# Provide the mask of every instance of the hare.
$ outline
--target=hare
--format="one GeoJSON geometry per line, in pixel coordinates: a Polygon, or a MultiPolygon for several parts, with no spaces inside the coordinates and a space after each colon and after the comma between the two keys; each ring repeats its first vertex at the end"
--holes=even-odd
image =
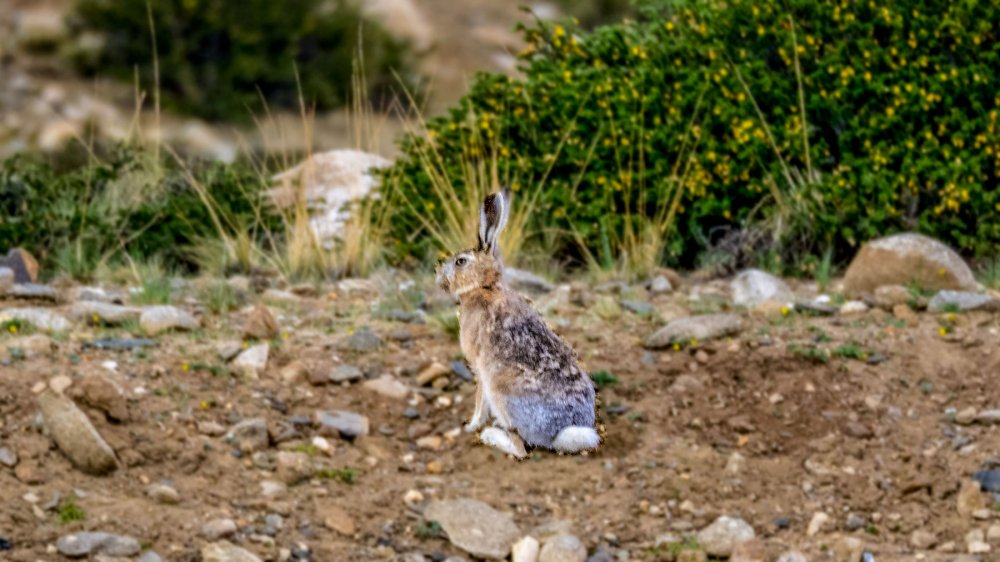
{"type": "Polygon", "coordinates": [[[519,459],[526,458],[525,444],[569,453],[596,449],[602,441],[595,429],[595,389],[589,377],[577,364],[575,354],[545,323],[525,299],[505,286],[498,239],[509,218],[510,191],[505,190],[485,197],[480,214],[477,246],[449,256],[437,268],[436,282],[459,301],[461,348],[477,378],[476,403],[472,417],[464,429],[469,432],[478,431],[492,416],[494,425],[483,430],[479,437],[483,442],[519,459]]]}

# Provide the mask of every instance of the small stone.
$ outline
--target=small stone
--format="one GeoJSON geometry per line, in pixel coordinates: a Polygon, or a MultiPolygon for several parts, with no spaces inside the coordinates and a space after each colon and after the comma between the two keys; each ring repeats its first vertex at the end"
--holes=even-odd
{"type": "Polygon", "coordinates": [[[280,376],[283,381],[289,383],[295,383],[304,381],[309,379],[311,371],[304,363],[296,360],[290,363],[281,369],[280,376]]]}
{"type": "Polygon", "coordinates": [[[361,387],[385,397],[397,400],[405,399],[410,393],[409,387],[391,375],[387,374],[383,374],[378,378],[364,382],[361,387]]]}
{"type": "Polygon", "coordinates": [[[792,551],[787,551],[781,554],[776,558],[775,562],[809,562],[805,555],[798,551],[792,551]]]}
{"type": "Polygon", "coordinates": [[[839,314],[844,315],[852,315],[866,313],[869,309],[868,305],[861,301],[854,300],[848,301],[839,307],[839,314]]]}
{"type": "Polygon", "coordinates": [[[525,536],[513,544],[511,558],[513,562],[537,562],[540,551],[540,546],[538,540],[530,536],[525,536]]]}
{"type": "Polygon", "coordinates": [[[62,537],[56,542],[56,548],[62,555],[73,558],[102,555],[116,557],[129,557],[137,555],[142,549],[140,543],[132,537],[122,536],[101,532],[84,532],[62,537]]]}
{"type": "Polygon", "coordinates": [[[910,537],[910,545],[915,548],[921,550],[928,550],[934,547],[937,543],[937,537],[935,533],[927,530],[914,530],[910,537]]]}
{"type": "Polygon", "coordinates": [[[983,541],[976,541],[967,544],[967,550],[969,554],[985,554],[991,552],[991,546],[987,543],[983,541]]]}
{"type": "Polygon", "coordinates": [[[842,537],[835,545],[834,552],[834,560],[837,562],[856,562],[862,559],[863,545],[862,541],[855,537],[851,536],[842,537]]]}
{"type": "Polygon", "coordinates": [[[331,382],[339,384],[346,382],[353,382],[363,378],[363,373],[359,368],[352,365],[343,364],[338,366],[329,374],[328,379],[331,382]]]}
{"type": "Polygon", "coordinates": [[[158,503],[169,505],[175,505],[180,503],[180,496],[176,489],[168,485],[159,483],[154,483],[147,488],[146,493],[149,497],[158,503]]]}
{"type": "Polygon", "coordinates": [[[599,295],[592,308],[592,312],[600,318],[606,320],[613,320],[619,318],[622,313],[621,307],[618,303],[616,297],[609,295],[599,295]]]}
{"type": "Polygon", "coordinates": [[[621,307],[641,317],[652,317],[655,313],[656,310],[654,306],[648,302],[636,300],[623,300],[621,303],[621,307]]]}
{"type": "Polygon", "coordinates": [[[980,483],[982,490],[989,493],[1000,493],[1000,469],[989,469],[976,472],[973,476],[973,479],[980,483]]]}
{"type": "Polygon", "coordinates": [[[743,542],[739,543],[734,546],[732,554],[730,558],[730,562],[765,562],[766,558],[765,549],[763,542],[756,538],[743,542]]]}
{"type": "Polygon", "coordinates": [[[503,272],[504,274],[504,281],[515,290],[532,294],[542,294],[551,292],[555,290],[555,286],[537,274],[523,270],[506,267],[503,272]]]}
{"type": "Polygon", "coordinates": [[[72,386],[73,382],[71,378],[65,375],[58,375],[50,380],[48,385],[51,390],[57,394],[63,394],[72,386]]]}
{"type": "Polygon", "coordinates": [[[97,431],[86,416],[69,398],[57,393],[47,391],[39,394],[37,398],[45,426],[53,440],[75,467],[88,474],[97,475],[107,474],[117,468],[118,462],[114,452],[97,431]]]}
{"type": "Polygon", "coordinates": [[[919,317],[909,305],[896,305],[892,310],[893,316],[899,320],[911,325],[915,325],[919,321],[919,317]]]}
{"type": "Polygon", "coordinates": [[[1000,525],[996,524],[989,526],[986,532],[986,540],[991,543],[996,543],[1000,542],[1000,525]]]}
{"type": "Polygon", "coordinates": [[[342,345],[347,350],[362,353],[374,352],[382,346],[382,339],[369,328],[365,327],[356,331],[345,340],[342,345]]]}
{"type": "Polygon", "coordinates": [[[69,317],[74,321],[93,325],[108,325],[117,326],[126,322],[138,320],[143,312],[140,308],[124,306],[94,301],[78,301],[71,306],[68,313],[69,317]]]}
{"type": "Polygon", "coordinates": [[[438,522],[453,545],[476,557],[491,559],[505,559],[511,551],[511,545],[520,536],[520,532],[509,515],[497,511],[482,502],[470,499],[460,499],[447,501],[435,501],[428,505],[424,513],[425,520],[438,522]]]}
{"type": "Polygon", "coordinates": [[[149,307],[144,310],[140,318],[140,326],[147,335],[154,336],[172,330],[181,330],[192,331],[200,328],[200,322],[193,316],[185,311],[173,306],[163,305],[149,307]]]}
{"type": "Polygon", "coordinates": [[[262,562],[260,558],[245,549],[236,546],[226,541],[220,541],[203,546],[201,553],[201,562],[262,562]]]}
{"type": "Polygon", "coordinates": [[[976,420],[977,410],[973,407],[968,407],[957,412],[955,416],[955,422],[960,425],[970,425],[976,420]]]}
{"type": "Polygon", "coordinates": [[[427,436],[417,439],[416,444],[418,448],[428,450],[436,451],[440,449],[443,443],[443,439],[439,436],[433,435],[435,436],[427,436]]]}
{"type": "Polygon", "coordinates": [[[285,495],[287,493],[288,489],[284,483],[270,480],[261,481],[261,495],[265,498],[278,498],[285,495]]]}
{"type": "Polygon", "coordinates": [[[887,310],[893,310],[895,307],[908,304],[913,298],[911,292],[907,287],[900,285],[884,285],[875,289],[874,295],[876,304],[880,307],[887,310]]]}
{"type": "Polygon", "coordinates": [[[0,465],[4,466],[8,468],[14,468],[18,463],[18,456],[13,451],[6,447],[0,447],[0,465]]]}
{"type": "Polygon", "coordinates": [[[812,537],[822,532],[829,521],[830,516],[823,512],[816,512],[811,519],[806,532],[807,536],[812,537]]]}
{"type": "Polygon", "coordinates": [[[659,275],[650,280],[649,293],[654,295],[667,294],[673,292],[674,288],[669,279],[663,275],[659,275]]]}
{"type": "Polygon", "coordinates": [[[854,421],[848,421],[844,427],[844,432],[847,436],[859,439],[866,439],[870,438],[874,435],[871,429],[866,425],[860,422],[854,421]]]}
{"type": "Polygon", "coordinates": [[[964,517],[972,517],[975,512],[986,507],[985,497],[981,490],[981,486],[979,482],[975,480],[967,479],[962,482],[957,498],[957,510],[959,514],[964,517]]]}
{"type": "Polygon", "coordinates": [[[444,465],[442,461],[438,460],[434,460],[426,463],[426,469],[428,474],[440,474],[444,472],[444,465]]]}
{"type": "Polygon", "coordinates": [[[197,428],[200,434],[216,437],[223,435],[226,433],[225,427],[213,421],[203,421],[197,423],[197,428]]]}
{"type": "Polygon", "coordinates": [[[979,423],[988,425],[993,424],[1000,424],[1000,409],[987,409],[979,412],[976,417],[976,421],[979,423]]]}
{"type": "Polygon", "coordinates": [[[576,536],[569,534],[561,534],[551,538],[546,541],[539,554],[538,562],[585,562],[587,555],[587,550],[585,546],[576,536]]]}
{"type": "Polygon", "coordinates": [[[243,327],[243,334],[244,338],[252,340],[272,340],[280,337],[280,326],[268,307],[264,305],[259,305],[254,307],[247,317],[243,327]]]}
{"type": "Polygon", "coordinates": [[[353,439],[359,436],[369,435],[369,421],[367,417],[356,413],[344,411],[317,411],[315,416],[316,422],[319,427],[319,433],[324,436],[338,436],[347,439],[353,439]]]}
{"type": "Polygon", "coordinates": [[[994,303],[994,299],[990,295],[981,293],[959,291],[941,290],[928,302],[928,310],[934,312],[963,311],[961,312],[976,310],[1000,303],[994,303]]]}
{"type": "Polygon", "coordinates": [[[233,360],[232,365],[248,378],[257,378],[262,371],[266,368],[270,351],[270,346],[267,342],[250,347],[241,353],[233,360]]]}
{"type": "Polygon", "coordinates": [[[334,505],[330,505],[319,508],[317,511],[322,520],[325,527],[338,533],[345,536],[353,536],[357,531],[356,524],[352,517],[344,510],[334,505]]]}
{"type": "Polygon", "coordinates": [[[446,377],[450,372],[449,368],[439,363],[435,362],[421,371],[416,377],[415,381],[418,386],[425,386],[430,384],[436,379],[440,377],[446,377]]]}
{"type": "Polygon", "coordinates": [[[650,336],[645,342],[645,346],[650,349],[662,349],[670,347],[677,343],[689,344],[692,340],[699,341],[707,341],[737,334],[743,329],[744,323],[740,316],[729,314],[711,314],[677,319],[669,323],[650,336]]]}
{"type": "Polygon", "coordinates": [[[460,360],[456,360],[451,363],[451,371],[462,380],[466,382],[470,382],[474,380],[474,378],[471,372],[465,362],[460,360]]]}
{"type": "Polygon", "coordinates": [[[865,518],[857,514],[851,513],[848,517],[846,521],[845,526],[847,530],[852,532],[863,528],[866,526],[867,522],[865,518]]]}
{"type": "Polygon", "coordinates": [[[730,284],[733,297],[733,303],[737,306],[752,308],[756,307],[767,301],[772,301],[784,304],[789,302],[793,299],[793,295],[786,283],[772,275],[759,269],[751,269],[742,272],[735,277],[730,284]]]}
{"type": "Polygon", "coordinates": [[[264,418],[251,418],[242,421],[231,428],[226,438],[236,449],[244,453],[251,453],[267,449],[270,443],[270,440],[266,422],[264,418]]]}
{"type": "Polygon", "coordinates": [[[164,562],[161,556],[157,553],[153,551],[147,551],[139,558],[138,562],[164,562]]]}
{"type": "Polygon", "coordinates": [[[736,544],[756,538],[754,529],[742,519],[737,517],[721,516],[710,525],[699,532],[697,536],[698,541],[708,555],[725,558],[730,556],[736,544]]]}
{"type": "Polygon", "coordinates": [[[109,378],[103,375],[87,375],[73,388],[72,396],[80,402],[100,411],[110,419],[121,422],[128,421],[130,417],[126,398],[121,388],[109,378]]]}
{"type": "Polygon", "coordinates": [[[201,535],[209,541],[214,541],[234,535],[238,530],[237,524],[232,519],[224,518],[209,521],[204,524],[201,529],[201,535]]]}
{"type": "Polygon", "coordinates": [[[279,451],[276,457],[277,468],[276,473],[277,477],[288,486],[292,486],[304,481],[312,477],[315,471],[312,461],[307,454],[287,451],[279,451]]]}
{"type": "Polygon", "coordinates": [[[223,342],[216,345],[215,349],[222,361],[229,362],[243,351],[243,347],[240,342],[232,341],[227,342],[223,342]]]}

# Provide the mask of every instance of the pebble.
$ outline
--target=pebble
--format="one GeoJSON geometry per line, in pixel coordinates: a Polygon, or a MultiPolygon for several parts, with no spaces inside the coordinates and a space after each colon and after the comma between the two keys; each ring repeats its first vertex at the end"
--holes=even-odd
{"type": "Polygon", "coordinates": [[[251,418],[242,421],[232,427],[226,436],[227,441],[233,444],[236,449],[244,453],[251,453],[269,448],[270,440],[266,422],[264,418],[251,418]]]}
{"type": "Polygon", "coordinates": [[[14,468],[18,463],[18,456],[10,449],[6,447],[0,447],[0,465],[4,466],[8,468],[14,468]]]}
{"type": "Polygon", "coordinates": [[[209,541],[216,541],[222,538],[228,537],[237,533],[238,529],[236,522],[231,519],[226,518],[222,518],[209,521],[204,524],[201,529],[201,535],[209,541]]]}
{"type": "Polygon", "coordinates": [[[93,426],[85,414],[68,397],[45,390],[37,398],[44,424],[53,440],[61,450],[77,469],[92,475],[103,475],[115,470],[118,465],[116,454],[93,426]]]}
{"type": "Polygon", "coordinates": [[[981,490],[991,493],[1000,493],[1000,469],[989,469],[976,472],[973,476],[973,479],[980,483],[981,490]]]}
{"type": "Polygon", "coordinates": [[[976,421],[977,411],[974,407],[969,407],[958,411],[955,415],[955,422],[960,425],[970,425],[976,421]]]}
{"type": "Polygon", "coordinates": [[[153,551],[147,551],[139,558],[138,562],[164,562],[161,556],[157,553],[153,551]]]}
{"type": "Polygon", "coordinates": [[[937,544],[937,536],[933,532],[926,530],[914,530],[910,537],[910,545],[917,549],[924,550],[928,550],[937,544]]]}
{"type": "Polygon", "coordinates": [[[809,562],[805,555],[798,551],[793,550],[791,551],[787,551],[781,554],[776,558],[775,562],[809,562]]]}
{"type": "Polygon", "coordinates": [[[540,546],[538,540],[530,536],[525,536],[513,544],[511,555],[512,562],[537,562],[540,550],[540,546]]]}
{"type": "Polygon", "coordinates": [[[959,514],[964,517],[972,517],[975,512],[986,507],[985,499],[981,489],[980,483],[976,480],[966,479],[962,483],[957,496],[957,510],[959,514]]]}
{"type": "Polygon", "coordinates": [[[381,347],[382,341],[380,337],[373,331],[369,328],[365,327],[356,331],[347,338],[342,344],[344,349],[360,353],[366,353],[375,351],[381,347]]]}
{"type": "Polygon", "coordinates": [[[361,387],[385,397],[397,400],[406,398],[410,393],[410,388],[391,375],[387,374],[383,374],[378,378],[364,382],[361,387]]]}
{"type": "Polygon", "coordinates": [[[167,331],[176,330],[192,331],[200,328],[200,322],[188,312],[173,306],[164,305],[145,308],[140,317],[140,326],[147,335],[154,336],[167,331]]]}
{"type": "Polygon", "coordinates": [[[363,378],[363,372],[357,367],[352,365],[344,364],[336,367],[328,376],[328,381],[335,383],[353,382],[363,378]]]}
{"type": "Polygon", "coordinates": [[[962,311],[969,311],[987,307],[995,300],[988,294],[961,291],[942,290],[933,296],[928,304],[928,310],[934,312],[943,312],[953,308],[962,311]]]}
{"type": "Polygon", "coordinates": [[[852,532],[863,528],[866,526],[867,522],[865,518],[857,514],[852,513],[848,516],[846,521],[845,526],[847,530],[852,532]]]}
{"type": "Polygon", "coordinates": [[[83,403],[102,412],[107,417],[113,420],[121,422],[128,421],[129,415],[127,400],[121,388],[107,376],[101,375],[87,375],[76,384],[72,396],[83,403]]]}
{"type": "Polygon", "coordinates": [[[438,362],[434,362],[426,368],[421,371],[416,377],[415,381],[418,386],[427,386],[439,378],[446,377],[451,372],[450,368],[438,362]]]}
{"type": "Polygon", "coordinates": [[[456,360],[451,362],[451,372],[465,382],[470,382],[474,380],[474,376],[464,361],[456,360]]]}
{"type": "Polygon", "coordinates": [[[755,533],[753,528],[740,517],[720,516],[710,525],[700,531],[697,535],[698,541],[708,555],[725,558],[730,556],[735,545],[755,538],[755,533]]]}
{"type": "Polygon", "coordinates": [[[823,531],[830,518],[825,512],[816,512],[812,517],[806,531],[807,536],[812,537],[823,531]]]}
{"type": "Polygon", "coordinates": [[[338,436],[347,439],[353,439],[359,436],[369,435],[369,421],[367,417],[353,412],[335,410],[333,411],[316,411],[315,418],[316,423],[319,427],[319,434],[325,436],[338,436]]]}
{"type": "Polygon", "coordinates": [[[607,320],[614,320],[618,318],[622,315],[622,308],[615,297],[610,295],[600,295],[596,300],[592,308],[592,312],[602,319],[607,320]]]}
{"type": "Polygon", "coordinates": [[[240,353],[232,362],[233,367],[240,371],[244,376],[255,380],[266,367],[268,362],[270,351],[270,344],[265,342],[251,347],[240,353]]]}
{"type": "Polygon", "coordinates": [[[256,305],[251,311],[247,317],[243,327],[243,334],[244,338],[252,340],[271,340],[280,337],[280,326],[268,307],[264,305],[256,305]]]}
{"type": "Polygon", "coordinates": [[[869,309],[868,305],[861,301],[851,300],[853,301],[848,301],[839,307],[839,314],[844,315],[849,315],[862,314],[868,311],[869,309]]]}
{"type": "Polygon", "coordinates": [[[547,540],[541,549],[539,555],[538,562],[585,562],[587,555],[587,550],[585,546],[576,536],[569,534],[561,534],[547,540]]]}
{"type": "Polygon", "coordinates": [[[287,451],[279,451],[276,456],[276,474],[278,478],[288,486],[292,486],[304,481],[312,477],[315,471],[311,458],[307,454],[287,451]]]}
{"type": "Polygon", "coordinates": [[[625,309],[641,317],[650,317],[654,315],[655,311],[655,307],[648,302],[635,300],[621,300],[621,306],[625,309]]]}
{"type": "Polygon", "coordinates": [[[55,302],[59,300],[59,293],[54,289],[45,285],[34,283],[17,283],[6,291],[5,296],[13,298],[27,300],[34,300],[55,302]]]}
{"type": "Polygon", "coordinates": [[[991,543],[996,543],[1000,542],[1000,525],[995,524],[987,528],[986,534],[986,540],[991,543]]]}
{"type": "Polygon", "coordinates": [[[73,558],[102,555],[117,557],[129,557],[137,555],[142,549],[140,543],[132,537],[116,535],[102,532],[84,532],[60,537],[56,543],[56,548],[62,555],[73,558]]]}
{"type": "Polygon", "coordinates": [[[57,394],[63,394],[73,383],[71,378],[65,375],[59,375],[50,379],[48,386],[51,390],[57,394]]]}
{"type": "Polygon", "coordinates": [[[730,558],[730,562],[765,562],[766,557],[764,543],[760,540],[755,538],[748,541],[742,542],[735,545],[732,554],[730,558]]]}
{"type": "Polygon", "coordinates": [[[146,494],[155,501],[161,504],[174,505],[180,503],[180,496],[176,489],[168,485],[160,483],[154,483],[149,486],[146,491],[146,494]]]}
{"type": "Polygon", "coordinates": [[[731,314],[711,314],[677,319],[671,322],[651,335],[645,342],[645,346],[650,349],[662,349],[671,347],[676,343],[689,344],[692,340],[707,341],[737,334],[744,328],[744,320],[739,316],[731,314]]]}
{"type": "Polygon", "coordinates": [[[317,512],[325,527],[338,533],[345,536],[353,536],[357,531],[357,527],[355,522],[351,516],[344,510],[339,507],[332,505],[318,507],[317,512]]]}
{"type": "Polygon", "coordinates": [[[130,321],[136,321],[141,317],[142,309],[135,307],[125,306],[94,301],[77,301],[68,310],[68,317],[77,322],[97,325],[102,324],[117,326],[130,321]]]}
{"type": "Polygon", "coordinates": [[[433,435],[419,438],[416,442],[417,447],[421,449],[436,451],[440,449],[443,443],[443,439],[439,436],[433,435]]]}
{"type": "Polygon", "coordinates": [[[730,286],[733,297],[733,302],[736,306],[752,308],[768,301],[774,301],[786,303],[793,299],[793,294],[785,282],[771,274],[758,269],[750,269],[741,272],[731,281],[730,286]]]}
{"type": "Polygon", "coordinates": [[[669,279],[663,275],[658,275],[650,281],[649,289],[650,293],[654,295],[667,294],[673,291],[674,288],[669,279]]]}
{"type": "Polygon", "coordinates": [[[219,541],[204,546],[201,551],[201,562],[262,562],[260,558],[248,551],[232,544],[227,541],[219,541]]]}
{"type": "Polygon", "coordinates": [[[508,514],[497,511],[485,503],[472,499],[458,499],[445,501],[433,501],[427,507],[424,513],[424,519],[438,522],[447,535],[449,541],[458,548],[476,557],[494,559],[505,559],[510,553],[513,542],[520,537],[520,531],[508,514]]]}

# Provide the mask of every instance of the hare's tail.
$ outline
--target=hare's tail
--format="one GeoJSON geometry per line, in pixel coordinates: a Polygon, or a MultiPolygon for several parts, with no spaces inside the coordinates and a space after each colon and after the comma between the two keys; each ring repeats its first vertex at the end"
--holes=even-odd
{"type": "Polygon", "coordinates": [[[592,427],[580,426],[568,426],[560,431],[552,443],[552,448],[558,451],[569,453],[596,449],[600,444],[600,438],[596,431],[592,427]]]}

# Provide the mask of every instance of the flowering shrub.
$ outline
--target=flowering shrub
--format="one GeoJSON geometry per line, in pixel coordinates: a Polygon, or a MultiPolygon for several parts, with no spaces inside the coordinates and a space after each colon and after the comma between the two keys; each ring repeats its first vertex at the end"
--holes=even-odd
{"type": "Polygon", "coordinates": [[[570,24],[540,23],[522,30],[529,46],[522,56],[523,80],[483,73],[450,114],[428,121],[426,134],[403,137],[400,157],[387,176],[405,199],[421,203],[402,207],[395,222],[398,240],[415,240],[411,232],[422,227],[418,216],[442,212],[430,196],[430,172],[419,153],[432,150],[457,191],[463,190],[462,168],[476,161],[492,161],[499,180],[521,193],[538,190],[533,228],[562,258],[580,257],[581,247],[614,253],[607,241],[666,207],[674,211],[662,258],[685,266],[725,233],[768,225],[778,251],[795,260],[830,248],[842,259],[864,240],[893,231],[914,229],[942,239],[968,254],[988,255],[1000,248],[1000,41],[992,22],[1000,21],[1000,5],[995,3],[910,0],[872,1],[769,0],[691,1],[663,0],[643,5],[640,19],[584,32],[570,24]]]}

